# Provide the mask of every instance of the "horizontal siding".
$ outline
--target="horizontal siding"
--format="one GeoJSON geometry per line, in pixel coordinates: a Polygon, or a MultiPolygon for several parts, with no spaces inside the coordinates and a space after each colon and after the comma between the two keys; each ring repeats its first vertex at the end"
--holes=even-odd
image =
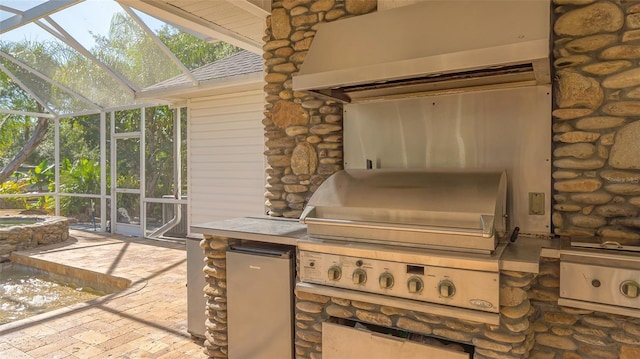
{"type": "Polygon", "coordinates": [[[239,108],[239,106],[246,106],[252,104],[244,104],[240,103],[232,106],[224,106],[220,108],[214,108],[205,110],[201,109],[194,110],[194,116],[223,115],[232,117],[237,116],[241,116],[246,112],[247,108],[239,108]]]}
{"type": "Polygon", "coordinates": [[[236,130],[236,131],[248,129],[253,129],[255,125],[251,122],[247,122],[255,119],[255,111],[251,112],[245,112],[236,116],[231,116],[227,117],[228,121],[216,123],[201,124],[198,126],[198,130],[203,131],[232,130],[236,130]]]}
{"type": "MultiPolygon", "coordinates": [[[[210,106],[207,105],[212,102],[217,102],[215,108],[221,108],[225,106],[234,106],[246,104],[251,104],[255,105],[256,103],[250,96],[257,94],[262,91],[262,88],[258,90],[237,93],[220,95],[216,95],[207,97],[203,97],[196,99],[191,99],[190,103],[193,107],[194,110],[199,111],[210,106]]],[[[264,92],[259,95],[264,97],[264,92]]]]}
{"type": "Polygon", "coordinates": [[[210,153],[207,147],[204,146],[193,149],[193,154],[198,157],[193,160],[195,164],[199,159],[207,163],[211,162],[209,157],[219,157],[219,159],[228,158],[229,154],[234,154],[236,161],[240,155],[246,154],[247,160],[255,161],[255,153],[250,151],[253,148],[247,148],[247,146],[231,146],[222,148],[218,148],[218,152],[214,155],[210,153]]]}
{"type": "Polygon", "coordinates": [[[265,147],[264,131],[262,123],[264,104],[264,95],[261,84],[255,91],[196,99],[189,102],[188,154],[189,174],[189,221],[190,225],[237,217],[264,215],[265,211],[264,199],[265,169],[264,151],[265,147]]]}
{"type": "MultiPolygon", "coordinates": [[[[227,195],[223,194],[220,194],[215,196],[211,196],[211,198],[214,197],[218,200],[225,201],[225,206],[221,206],[213,208],[211,206],[207,206],[205,202],[199,202],[203,205],[194,205],[194,214],[202,213],[206,216],[211,211],[218,210],[216,211],[235,210],[241,210],[245,208],[245,205],[240,201],[236,201],[235,199],[242,196],[231,194],[227,195]]],[[[248,196],[245,196],[244,200],[248,200],[252,199],[248,196]]],[[[246,212],[243,216],[247,216],[246,212]]]]}
{"type": "Polygon", "coordinates": [[[205,131],[204,130],[193,133],[192,139],[200,140],[210,140],[212,135],[223,133],[224,137],[219,139],[228,141],[234,139],[241,140],[245,143],[261,144],[265,143],[263,139],[257,139],[252,136],[255,132],[255,129],[250,129],[230,130],[221,129],[217,130],[205,131]]]}
{"type": "MultiPolygon", "coordinates": [[[[201,169],[206,176],[202,176],[204,177],[213,176],[217,174],[222,172],[227,173],[231,171],[236,172],[244,172],[255,173],[255,165],[247,159],[247,161],[225,162],[211,161],[207,164],[206,169],[201,169]]],[[[199,180],[199,178],[194,178],[195,181],[199,180]]],[[[198,165],[197,163],[194,164],[198,165]]]]}

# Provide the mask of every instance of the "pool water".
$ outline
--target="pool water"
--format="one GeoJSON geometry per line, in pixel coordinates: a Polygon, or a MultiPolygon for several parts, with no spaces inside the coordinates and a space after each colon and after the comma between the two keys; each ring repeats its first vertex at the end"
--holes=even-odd
{"type": "Polygon", "coordinates": [[[39,219],[19,218],[0,218],[0,228],[15,226],[31,225],[41,221],[43,221],[39,219]]]}
{"type": "Polygon", "coordinates": [[[74,304],[91,300],[106,295],[87,287],[80,287],[49,279],[45,271],[30,267],[13,264],[5,264],[0,267],[0,325],[68,306],[74,304]]]}

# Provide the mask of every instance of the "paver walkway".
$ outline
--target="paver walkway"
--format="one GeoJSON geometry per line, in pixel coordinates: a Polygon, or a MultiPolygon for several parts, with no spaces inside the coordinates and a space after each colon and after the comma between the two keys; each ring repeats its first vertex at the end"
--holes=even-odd
{"type": "Polygon", "coordinates": [[[0,326],[0,358],[20,359],[27,358],[204,358],[201,341],[192,338],[187,329],[186,251],[184,244],[155,241],[132,237],[106,235],[72,230],[70,240],[63,244],[22,251],[17,254],[125,278],[133,282],[133,286],[123,292],[98,299],[0,326]]]}

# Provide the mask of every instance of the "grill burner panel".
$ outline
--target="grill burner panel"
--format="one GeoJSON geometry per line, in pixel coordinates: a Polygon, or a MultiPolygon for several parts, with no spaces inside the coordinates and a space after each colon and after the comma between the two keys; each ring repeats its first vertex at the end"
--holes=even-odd
{"type": "Polygon", "coordinates": [[[299,270],[301,282],[315,284],[325,288],[332,287],[351,292],[365,292],[372,297],[383,296],[392,301],[414,301],[499,315],[499,260],[507,244],[501,242],[492,255],[378,245],[370,243],[347,243],[340,241],[307,238],[298,241],[299,255],[299,270]]]}
{"type": "Polygon", "coordinates": [[[499,309],[498,301],[499,287],[499,272],[485,272],[429,266],[416,265],[364,258],[300,251],[300,277],[302,281],[398,297],[497,313],[499,309]]]}
{"type": "Polygon", "coordinates": [[[560,261],[560,297],[557,304],[568,306],[640,318],[640,259],[635,254],[618,251],[607,251],[591,249],[573,249],[561,252],[560,261]]]}

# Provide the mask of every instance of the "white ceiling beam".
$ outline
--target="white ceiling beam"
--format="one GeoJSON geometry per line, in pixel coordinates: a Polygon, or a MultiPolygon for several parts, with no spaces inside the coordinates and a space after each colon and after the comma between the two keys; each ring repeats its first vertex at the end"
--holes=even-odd
{"type": "Polygon", "coordinates": [[[31,8],[19,14],[13,16],[4,20],[0,21],[0,34],[2,34],[31,22],[33,22],[81,2],[85,0],[57,0],[55,1],[47,1],[31,8]]]}
{"type": "Polygon", "coordinates": [[[262,54],[262,44],[223,27],[177,7],[166,3],[162,1],[152,0],[115,0],[120,3],[131,7],[169,23],[179,26],[191,29],[206,36],[218,39],[260,55],[262,54]]]}
{"type": "Polygon", "coordinates": [[[265,19],[271,13],[268,11],[252,3],[248,0],[224,0],[227,2],[255,16],[265,19]]]}
{"type": "Polygon", "coordinates": [[[0,10],[3,11],[9,12],[15,14],[23,14],[23,11],[18,10],[4,5],[0,4],[0,10]]]}

